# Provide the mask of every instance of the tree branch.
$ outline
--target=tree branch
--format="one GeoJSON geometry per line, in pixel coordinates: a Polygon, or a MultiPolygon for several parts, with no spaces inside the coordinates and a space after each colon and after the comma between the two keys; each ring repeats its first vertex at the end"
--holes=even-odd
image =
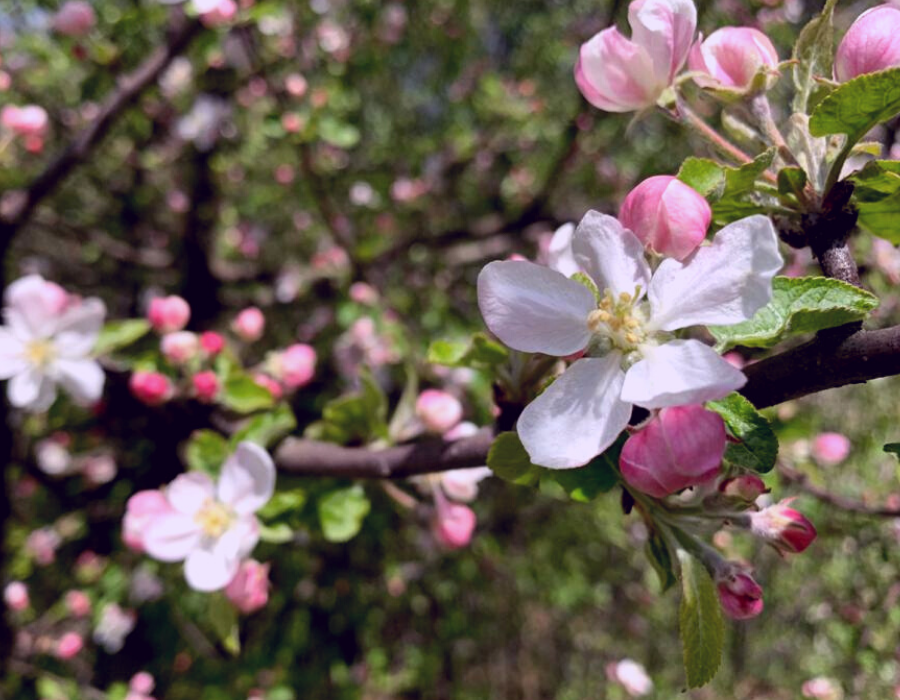
{"type": "Polygon", "coordinates": [[[807,475],[779,462],[777,466],[778,473],[786,483],[796,485],[799,489],[821,501],[847,512],[876,517],[900,517],[900,507],[869,505],[864,502],[835,494],[823,488],[810,483],[807,475]]]}

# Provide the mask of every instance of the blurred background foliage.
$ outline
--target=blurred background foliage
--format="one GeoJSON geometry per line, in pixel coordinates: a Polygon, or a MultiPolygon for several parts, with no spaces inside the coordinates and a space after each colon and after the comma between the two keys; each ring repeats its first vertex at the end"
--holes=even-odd
{"type": "MultiPolygon", "coordinates": [[[[4,263],[9,279],[35,271],[78,293],[103,297],[113,318],[141,316],[154,293],[180,293],[192,305],[194,330],[223,329],[238,310],[253,303],[266,311],[266,340],[244,349],[247,365],[262,359],[264,351],[298,340],[315,344],[320,360],[315,381],[291,400],[301,428],[319,417],[324,403],[356,385],[362,363],[371,366],[393,402],[400,396],[406,364],[413,363],[424,384],[457,384],[470,418],[484,425],[490,421],[490,391],[484,378],[451,376],[423,362],[432,340],[463,338],[482,327],[474,300],[475,277],[483,262],[515,253],[533,257],[553,229],[593,208],[614,213],[625,192],[645,175],[674,172],[684,157],[703,149],[657,114],[640,120],[592,111],[579,96],[571,76],[578,45],[614,20],[625,25],[625,2],[476,0],[256,0],[228,27],[204,30],[37,212],[17,236],[4,263]],[[351,282],[371,284],[378,298],[365,304],[347,295],[351,282]],[[367,318],[378,339],[377,353],[353,336],[367,318]]],[[[49,635],[73,628],[91,638],[109,604],[134,613],[135,626],[118,648],[99,635],[71,662],[40,653],[12,659],[1,693],[10,698],[122,698],[131,674],[146,669],[157,679],[156,696],[167,700],[244,698],[255,688],[268,700],[311,698],[625,698],[626,690],[606,679],[606,665],[629,656],[645,665],[656,687],[649,697],[671,698],[682,690],[676,592],[663,595],[641,552],[646,532],[635,516],[624,516],[615,492],[586,505],[490,479],[476,504],[479,532],[469,549],[446,553],[435,544],[423,519],[399,508],[378,482],[364,485],[373,506],[359,535],[347,544],[325,543],[308,508],[296,515],[294,544],[258,547],[257,558],[273,561],[270,605],[242,621],[237,657],[208,628],[210,597],[186,589],[179,567],[157,564],[122,547],[119,523],[129,494],[164,483],[184,468],[178,457],[194,422],[160,412],[94,416],[60,403],[47,417],[18,423],[17,461],[6,470],[13,505],[4,578],[26,581],[32,608],[9,616],[12,627],[49,635]],[[76,452],[107,447],[115,454],[117,478],[99,485],[81,477],[54,479],[36,468],[32,441],[65,427],[76,452]],[[66,615],[61,597],[71,588],[89,592],[94,613],[81,621],[66,615]],[[52,561],[40,561],[40,537],[54,540],[52,561]]],[[[781,562],[773,551],[751,552],[750,541],[724,532],[716,543],[752,558],[766,591],[766,612],[754,621],[732,625],[726,663],[712,687],[687,694],[695,698],[796,698],[805,679],[832,676],[848,698],[888,698],[900,683],[899,522],[891,518],[858,516],[805,496],[802,504],[821,534],[807,554],[781,562]]],[[[97,113],[99,102],[164,39],[171,7],[149,0],[96,0],[97,27],[81,40],[56,36],[48,24],[59,3],[7,0],[0,4],[0,57],[10,85],[0,93],[0,105],[34,103],[48,110],[51,126],[41,149],[29,151],[11,139],[0,142],[0,207],[36,176],[97,113]]],[[[808,474],[811,483],[865,503],[899,505],[898,461],[880,449],[898,435],[897,381],[892,378],[784,405],[771,413],[783,438],[782,461],[808,474]],[[846,463],[826,468],[809,457],[809,437],[826,429],[848,435],[854,448],[846,463]]],[[[738,23],[762,26],[786,59],[797,30],[819,7],[798,0],[759,2],[698,2],[702,31],[738,23]]],[[[898,321],[894,278],[861,241],[867,283],[885,298],[878,322],[898,321]]],[[[279,486],[308,502],[334,484],[281,476],[279,486]]],[[[839,11],[844,27],[863,7],[850,4],[839,11]]],[[[777,496],[794,493],[770,475],[777,496]]]]}

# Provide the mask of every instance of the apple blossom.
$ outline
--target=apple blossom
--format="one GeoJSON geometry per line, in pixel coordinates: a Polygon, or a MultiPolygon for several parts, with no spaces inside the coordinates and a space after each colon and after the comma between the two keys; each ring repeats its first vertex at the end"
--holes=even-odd
{"type": "Polygon", "coordinates": [[[221,334],[211,331],[207,331],[200,334],[200,346],[205,355],[209,357],[213,357],[219,354],[225,348],[225,342],[224,338],[221,334]]]}
{"type": "Polygon", "coordinates": [[[840,82],[845,82],[864,74],[875,72],[900,65],[900,7],[890,4],[883,4],[863,12],[854,22],[844,36],[837,49],[834,60],[834,78],[840,82]]]}
{"type": "Polygon", "coordinates": [[[30,598],[26,584],[20,581],[11,581],[4,589],[3,595],[4,603],[12,610],[17,612],[27,609],[30,604],[30,598]]]}
{"type": "Polygon", "coordinates": [[[208,27],[217,27],[231,22],[237,14],[238,8],[234,0],[193,0],[194,7],[200,16],[201,22],[208,27]]]}
{"type": "Polygon", "coordinates": [[[64,442],[52,436],[36,443],[34,451],[36,464],[41,471],[52,476],[58,476],[68,473],[72,468],[72,456],[64,442]]]}
{"type": "Polygon", "coordinates": [[[20,137],[43,137],[47,131],[49,120],[46,110],[38,105],[27,105],[23,107],[12,105],[6,105],[0,112],[0,124],[20,137]]]}
{"type": "Polygon", "coordinates": [[[67,632],[60,637],[56,644],[54,651],[54,655],[61,660],[68,660],[74,657],[83,649],[84,643],[82,636],[75,632],[67,632]]]}
{"type": "Polygon", "coordinates": [[[577,262],[597,284],[598,298],[587,286],[560,273],[529,262],[497,261],[488,264],[478,276],[478,301],[487,326],[501,341],[515,350],[565,357],[586,349],[585,357],[577,360],[521,413],[516,430],[533,462],[551,468],[580,467],[610,446],[628,423],[633,404],[649,409],[703,402],[722,397],[744,385],[746,377],[703,343],[696,340],[671,340],[671,331],[702,324],[732,325],[748,319],[772,297],[772,279],[782,264],[775,230],[767,217],[755,215],[733,222],[718,232],[710,245],[700,248],[684,262],[666,258],[652,276],[640,241],[614,218],[591,211],[583,218],[572,240],[577,262]]]}
{"type": "Polygon", "coordinates": [[[145,549],[151,557],[167,562],[184,561],[185,578],[192,588],[203,592],[223,589],[239,571],[240,562],[254,549],[259,537],[259,525],[254,513],[270,499],[274,491],[275,467],[269,454],[256,444],[244,441],[223,465],[217,484],[205,473],[193,472],[181,475],[168,485],[165,492],[171,511],[153,518],[147,528],[143,542],[145,549]]]}
{"type": "Polygon", "coordinates": [[[748,514],[750,528],[751,532],[772,544],[775,548],[784,553],[799,553],[807,549],[817,536],[816,530],[812,523],[799,512],[787,506],[795,499],[791,498],[765,508],[760,511],[748,514]]]}
{"type": "Polygon", "coordinates": [[[148,695],[154,690],[155,684],[154,677],[149,672],[141,671],[132,676],[129,682],[129,691],[143,695],[148,695]]]}
{"type": "Polygon", "coordinates": [[[693,80],[703,87],[730,88],[741,90],[749,88],[754,78],[762,68],[776,70],[779,60],[775,47],[767,36],[757,29],[746,27],[724,27],[715,31],[704,40],[700,39],[694,44],[688,59],[689,69],[697,73],[693,80]]]}
{"type": "Polygon", "coordinates": [[[619,220],[625,228],[631,230],[647,248],[661,255],[683,260],[704,241],[712,216],[711,209],[705,198],[689,186],[672,176],[655,176],[642,181],[626,196],[619,213],[619,220]]]}
{"type": "Polygon", "coordinates": [[[258,340],[262,337],[265,327],[265,318],[261,310],[256,307],[248,307],[240,312],[232,322],[231,327],[234,332],[243,340],[247,342],[254,342],[258,340]]]}
{"type": "Polygon", "coordinates": [[[420,393],[416,401],[415,410],[417,415],[427,430],[436,433],[443,433],[451,429],[461,420],[463,413],[463,407],[457,398],[445,391],[434,389],[428,389],[420,393]]]}
{"type": "Polygon", "coordinates": [[[820,676],[808,680],[803,683],[801,687],[801,692],[804,698],[808,698],[814,700],[843,700],[844,694],[839,684],[830,678],[820,676]]]}
{"type": "Polygon", "coordinates": [[[719,491],[727,497],[737,499],[749,503],[753,503],[760,496],[768,492],[769,490],[761,478],[752,474],[746,474],[724,480],[719,486],[719,491]]]}
{"type": "Polygon", "coordinates": [[[851,444],[849,440],[845,435],[834,432],[826,432],[818,435],[813,439],[811,446],[811,452],[813,457],[819,462],[824,464],[835,465],[844,461],[849,455],[851,448],[851,444]]]}
{"type": "Polygon", "coordinates": [[[642,665],[630,659],[625,659],[608,665],[606,670],[608,679],[622,686],[631,697],[642,697],[653,691],[654,686],[645,669],[642,665]]]}
{"type": "Polygon", "coordinates": [[[209,370],[199,372],[192,377],[192,382],[195,394],[198,400],[205,403],[210,403],[214,401],[220,389],[220,383],[215,372],[209,370]]]}
{"type": "Polygon", "coordinates": [[[14,406],[37,412],[46,411],[57,397],[56,384],[62,385],[78,404],[87,405],[95,403],[101,396],[105,378],[99,363],[90,357],[105,317],[105,305],[98,298],[90,298],[60,310],[55,285],[51,287],[39,275],[30,275],[13,282],[5,292],[4,326],[0,326],[0,379],[10,379],[7,390],[10,403],[14,406]]]}
{"type": "Polygon", "coordinates": [[[158,406],[170,400],[174,394],[174,387],[168,377],[158,372],[150,372],[138,371],[131,374],[129,381],[129,388],[133,396],[143,403],[152,406],[158,406]]]}
{"type": "Polygon", "coordinates": [[[179,331],[165,334],[160,341],[160,349],[163,356],[171,363],[175,365],[182,365],[188,363],[197,356],[200,350],[200,343],[197,335],[189,331],[179,331]]]}
{"type": "Polygon", "coordinates": [[[316,362],[316,352],[310,345],[298,343],[290,346],[286,349],[271,356],[267,366],[273,377],[279,381],[289,390],[297,389],[308,384],[314,375],[316,362]]]}
{"type": "Polygon", "coordinates": [[[572,250],[571,241],[575,231],[575,223],[566,223],[556,229],[551,238],[546,252],[547,266],[569,277],[580,271],[572,250]]]}
{"type": "Polygon", "coordinates": [[[457,549],[467,546],[471,541],[477,521],[476,515],[468,506],[450,501],[444,495],[440,489],[435,489],[435,514],[432,520],[431,527],[434,537],[440,544],[449,549],[457,549]]]}
{"type": "Polygon", "coordinates": [[[740,620],[747,619],[757,616],[762,612],[764,604],[762,598],[763,590],[747,571],[736,565],[729,563],[716,573],[715,582],[721,605],[725,614],[733,619],[740,620]]]}
{"type": "Polygon", "coordinates": [[[575,80],[584,97],[597,108],[611,112],[624,112],[640,110],[654,105],[665,89],[670,86],[687,59],[696,30],[696,9],[692,0],[636,0],[629,5],[628,20],[632,30],[632,39],[626,39],[616,27],[607,28],[581,46],[575,69],[575,80]]]}
{"type": "Polygon", "coordinates": [[[270,565],[261,563],[251,558],[242,562],[238,572],[225,588],[224,592],[229,601],[242,613],[249,614],[264,607],[268,601],[269,577],[268,579],[270,565]]]}
{"type": "Polygon", "coordinates": [[[66,607],[72,616],[78,618],[87,617],[91,611],[91,601],[88,595],[82,591],[78,590],[71,590],[66,593],[64,598],[66,607]]]}
{"type": "Polygon", "coordinates": [[[144,537],[148,526],[158,516],[169,513],[171,509],[169,502],[164,493],[158,489],[140,491],[132,495],[128,500],[122,528],[122,538],[127,547],[139,552],[144,552],[144,537]]]}
{"type": "Polygon", "coordinates": [[[101,610],[100,615],[92,636],[93,640],[111,654],[119,652],[124,645],[125,639],[135,627],[137,616],[133,610],[123,608],[115,603],[108,603],[101,610]]]}
{"type": "Polygon", "coordinates": [[[493,475],[492,469],[486,467],[480,467],[445,471],[439,474],[440,485],[446,495],[456,501],[469,502],[475,499],[478,493],[478,484],[484,479],[493,475]]]}
{"type": "Polygon", "coordinates": [[[726,434],[723,418],[697,404],[664,408],[642,428],[630,436],[623,447],[620,457],[620,466],[623,477],[628,484],[649,495],[661,498],[691,486],[706,482],[716,477],[719,472],[726,445],[726,434]]]}
{"type": "Polygon", "coordinates": [[[54,16],[52,22],[53,28],[57,33],[73,37],[80,37],[89,33],[96,23],[96,15],[90,3],[83,0],[67,0],[54,16]]]}
{"type": "Polygon", "coordinates": [[[190,318],[191,310],[188,302],[178,295],[171,295],[166,297],[157,297],[151,300],[147,314],[147,319],[155,330],[162,334],[167,334],[182,330],[187,324],[190,318]]]}

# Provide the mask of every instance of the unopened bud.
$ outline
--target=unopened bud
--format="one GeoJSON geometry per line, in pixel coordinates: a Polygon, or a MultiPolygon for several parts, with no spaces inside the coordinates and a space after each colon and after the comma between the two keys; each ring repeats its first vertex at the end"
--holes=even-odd
{"type": "Polygon", "coordinates": [[[198,354],[200,350],[200,343],[197,335],[189,331],[179,331],[164,335],[161,340],[160,346],[163,356],[171,363],[175,365],[183,365],[194,359],[198,354]]]}
{"type": "Polygon", "coordinates": [[[224,592],[229,601],[242,613],[248,614],[260,609],[266,605],[268,601],[269,577],[269,564],[263,564],[251,559],[242,562],[237,574],[226,587],[224,592]]]}
{"type": "Polygon", "coordinates": [[[746,27],[724,27],[715,31],[704,41],[695,43],[688,60],[689,69],[700,73],[694,80],[703,87],[722,87],[742,90],[748,88],[759,71],[765,67],[774,70],[780,61],[774,46],[767,36],[757,29],[746,27]]]}
{"type": "Polygon", "coordinates": [[[129,381],[129,388],[133,396],[145,404],[152,406],[158,406],[170,400],[174,393],[174,389],[168,377],[159,373],[138,371],[133,373],[129,381]]]}
{"type": "Polygon", "coordinates": [[[192,377],[192,382],[197,399],[204,403],[210,403],[214,401],[219,391],[220,385],[217,375],[211,370],[199,372],[192,377]]]}
{"type": "Polygon", "coordinates": [[[275,378],[279,380],[287,389],[294,390],[306,385],[314,376],[316,361],[316,352],[311,346],[304,344],[294,344],[283,351],[273,356],[269,366],[275,378]]]}
{"type": "Polygon", "coordinates": [[[457,398],[447,392],[429,388],[421,393],[416,402],[416,414],[429,431],[442,434],[454,427],[461,420],[463,413],[463,407],[457,398]]]}
{"type": "Polygon", "coordinates": [[[779,503],[749,514],[751,532],[770,543],[783,553],[799,553],[807,549],[817,536],[816,530],[812,523],[799,512],[787,506],[794,499],[787,499],[779,503]]]}
{"type": "Polygon", "coordinates": [[[182,330],[187,324],[191,315],[190,307],[184,299],[174,294],[167,297],[158,297],[151,300],[148,310],[147,318],[156,332],[164,334],[182,330]]]}
{"type": "Polygon", "coordinates": [[[769,491],[762,479],[756,475],[746,474],[724,480],[719,486],[719,491],[727,497],[741,500],[750,503],[754,502],[758,497],[769,491]]]}
{"type": "Polygon", "coordinates": [[[54,655],[61,660],[68,660],[73,658],[83,649],[84,643],[82,636],[74,632],[67,632],[57,640],[54,651],[54,655]]]}
{"type": "Polygon", "coordinates": [[[265,318],[261,310],[256,307],[248,307],[239,313],[232,323],[231,328],[241,339],[247,342],[254,342],[258,340],[262,337],[265,327],[265,318]]]}
{"type": "Polygon", "coordinates": [[[836,52],[834,62],[834,78],[842,83],[861,75],[875,72],[900,65],[900,8],[890,4],[884,4],[868,10],[860,15],[851,26],[840,43],[836,52]]]}
{"type": "Polygon", "coordinates": [[[477,521],[475,513],[468,506],[451,502],[438,490],[436,494],[436,512],[432,524],[432,532],[435,538],[440,544],[449,549],[457,549],[467,546],[471,541],[477,521]]]}
{"type": "Polygon", "coordinates": [[[213,357],[217,355],[224,349],[225,341],[221,334],[211,331],[205,331],[200,336],[200,346],[204,354],[209,357],[213,357]]]}
{"type": "Polygon", "coordinates": [[[733,619],[740,620],[747,619],[757,616],[762,612],[764,605],[762,598],[763,590],[747,571],[734,564],[729,563],[716,573],[715,581],[721,605],[725,614],[733,619]]]}

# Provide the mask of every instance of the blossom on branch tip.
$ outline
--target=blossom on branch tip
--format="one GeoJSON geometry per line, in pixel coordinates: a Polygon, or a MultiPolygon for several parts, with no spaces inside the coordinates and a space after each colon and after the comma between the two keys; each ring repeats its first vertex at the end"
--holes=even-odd
{"type": "Polygon", "coordinates": [[[654,105],[665,89],[670,86],[687,59],[696,29],[696,9],[692,0],[636,0],[629,5],[628,20],[632,30],[632,39],[626,39],[616,27],[607,28],[581,46],[575,69],[575,80],[584,97],[594,106],[604,111],[617,112],[637,111],[654,105]]]}
{"type": "Polygon", "coordinates": [[[718,232],[710,245],[699,248],[683,262],[666,258],[652,276],[640,240],[614,218],[591,211],[584,217],[572,239],[576,260],[596,285],[597,294],[579,281],[530,262],[498,261],[488,264],[478,276],[478,305],[489,329],[508,346],[516,350],[565,357],[586,349],[585,356],[577,360],[522,412],[516,429],[533,463],[552,468],[579,468],[610,446],[629,421],[633,404],[649,409],[698,403],[723,397],[744,385],[746,377],[699,340],[672,340],[671,331],[703,324],[731,325],[748,319],[771,298],[773,277],[782,265],[776,233],[768,218],[756,215],[733,222],[718,232]]]}
{"type": "Polygon", "coordinates": [[[79,302],[60,304],[59,287],[35,274],[19,279],[8,287],[4,295],[4,325],[0,327],[0,380],[10,379],[7,390],[10,403],[14,406],[36,412],[46,411],[56,398],[57,385],[61,385],[78,404],[87,406],[96,403],[102,394],[105,378],[99,363],[90,356],[100,332],[106,312],[104,303],[96,298],[85,299],[79,302]]]}
{"type": "Polygon", "coordinates": [[[259,539],[259,524],[255,514],[271,497],[274,491],[275,467],[270,455],[258,445],[247,441],[239,443],[235,452],[224,463],[217,484],[206,473],[192,472],[180,475],[165,488],[165,496],[171,510],[151,519],[143,539],[143,546],[151,557],[168,562],[185,561],[184,572],[189,586],[199,591],[212,591],[224,588],[237,574],[242,560],[250,554],[259,539]]]}
{"type": "Polygon", "coordinates": [[[817,536],[817,531],[811,522],[801,513],[788,505],[795,499],[791,498],[758,511],[749,514],[750,529],[753,534],[767,541],[782,553],[799,553],[807,549],[817,536]]]}
{"type": "Polygon", "coordinates": [[[737,620],[743,620],[758,616],[762,612],[764,605],[762,597],[763,590],[747,571],[732,563],[727,563],[720,571],[716,572],[715,583],[722,608],[726,615],[737,620]]]}
{"type": "Polygon", "coordinates": [[[834,60],[834,78],[840,82],[845,82],[862,75],[894,67],[900,66],[900,7],[890,4],[883,4],[863,12],[853,23],[844,36],[837,49],[834,60]]]}
{"type": "Polygon", "coordinates": [[[697,73],[694,79],[701,87],[743,89],[751,87],[758,72],[764,68],[776,70],[779,60],[776,50],[769,38],[759,30],[748,27],[724,27],[715,31],[704,40],[700,38],[694,45],[689,55],[688,64],[690,70],[697,73]]]}

